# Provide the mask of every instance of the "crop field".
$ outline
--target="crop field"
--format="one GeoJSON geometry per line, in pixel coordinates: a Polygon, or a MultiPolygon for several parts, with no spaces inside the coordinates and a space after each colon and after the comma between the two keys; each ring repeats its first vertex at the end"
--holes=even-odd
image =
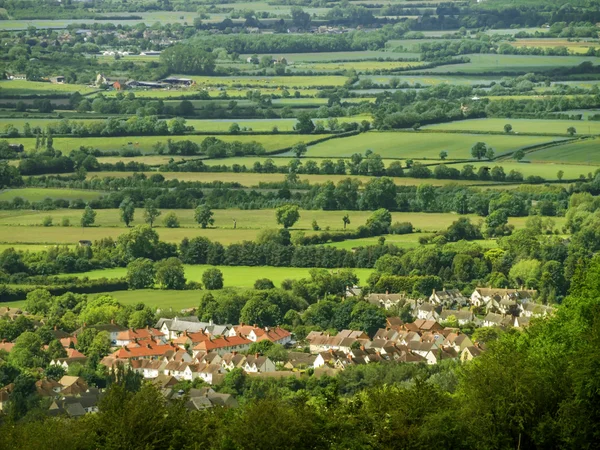
{"type": "MultiPolygon", "coordinates": [[[[286,179],[286,175],[282,173],[244,173],[222,172],[160,172],[166,180],[177,179],[181,181],[190,181],[209,182],[220,181],[226,183],[239,183],[244,187],[258,187],[260,182],[282,182],[286,179]]],[[[491,182],[485,182],[465,180],[444,180],[401,177],[402,178],[393,178],[394,183],[399,186],[413,186],[427,183],[434,186],[457,185],[483,185],[494,184],[491,182]]],[[[312,184],[320,184],[330,181],[336,183],[342,180],[350,178],[366,183],[374,178],[367,176],[339,175],[325,175],[299,174],[299,182],[307,181],[312,184]]],[[[131,172],[89,172],[86,179],[110,177],[128,177],[134,174],[131,172]]],[[[223,159],[221,163],[227,165],[227,159],[223,159]]],[[[148,176],[157,172],[144,172],[148,176]]]]}
{"type": "MultiPolygon", "coordinates": [[[[521,148],[546,142],[551,142],[556,139],[548,137],[501,135],[483,135],[444,133],[388,132],[370,132],[349,137],[336,139],[320,143],[309,147],[305,157],[349,157],[355,153],[363,154],[368,149],[372,149],[383,158],[439,159],[439,153],[443,150],[448,151],[448,159],[471,159],[470,149],[476,142],[484,142],[495,149],[496,155],[521,148]]],[[[286,152],[283,156],[289,156],[286,152]]]]}
{"type": "Polygon", "coordinates": [[[224,77],[202,76],[189,76],[200,86],[249,87],[293,88],[311,88],[315,86],[330,86],[335,87],[344,85],[347,79],[345,76],[330,76],[244,76],[224,77]]]}
{"type": "Polygon", "coordinates": [[[549,148],[527,154],[527,159],[532,161],[551,162],[559,162],[575,164],[600,164],[600,140],[597,138],[586,140],[566,143],[562,145],[549,148]]]}
{"type": "Polygon", "coordinates": [[[423,129],[441,130],[482,131],[503,132],[506,124],[512,125],[512,133],[562,133],[566,135],[568,127],[575,127],[579,134],[600,134],[600,122],[594,121],[560,120],[513,119],[499,118],[487,118],[483,119],[475,119],[460,121],[424,126],[423,129]]]}
{"type": "Polygon", "coordinates": [[[435,73],[455,73],[459,72],[464,73],[501,72],[522,72],[537,71],[561,67],[568,67],[575,66],[587,61],[597,64],[600,62],[600,58],[595,57],[573,56],[543,56],[521,55],[475,54],[464,55],[470,58],[469,63],[440,66],[432,69],[428,69],[428,72],[435,73]]]}
{"type": "Polygon", "coordinates": [[[0,201],[12,201],[14,198],[19,197],[31,201],[41,201],[47,198],[70,200],[80,199],[85,200],[92,200],[99,197],[103,194],[97,191],[73,189],[46,188],[23,188],[21,189],[10,189],[0,190],[0,201]]]}
{"type": "Polygon", "coordinates": [[[585,54],[590,47],[595,49],[600,46],[599,42],[584,41],[574,42],[567,39],[541,38],[538,39],[532,38],[530,39],[518,39],[517,41],[507,42],[511,45],[518,48],[525,47],[547,48],[566,47],[570,53],[577,54],[585,54]]]}
{"type": "MultiPolygon", "coordinates": [[[[143,153],[154,153],[153,146],[158,142],[166,143],[168,138],[175,142],[183,140],[189,140],[199,144],[209,135],[185,135],[181,136],[144,136],[98,137],[54,137],[54,148],[66,152],[83,146],[87,146],[104,151],[112,151],[124,148],[130,148],[139,150],[143,153]]],[[[312,135],[308,136],[279,134],[281,135],[219,135],[213,136],[223,141],[230,142],[237,141],[245,143],[252,142],[257,142],[262,144],[267,152],[292,146],[298,142],[318,139],[322,135],[312,135]]],[[[35,146],[35,138],[18,138],[11,139],[11,143],[18,143],[23,144],[26,150],[33,150],[35,146]]]]}
{"type": "Polygon", "coordinates": [[[22,80],[6,80],[4,81],[0,81],[0,90],[1,96],[30,95],[34,94],[39,95],[44,95],[69,94],[75,92],[79,92],[83,95],[86,94],[90,94],[98,91],[98,89],[76,84],[59,84],[47,82],[38,82],[22,80]]]}

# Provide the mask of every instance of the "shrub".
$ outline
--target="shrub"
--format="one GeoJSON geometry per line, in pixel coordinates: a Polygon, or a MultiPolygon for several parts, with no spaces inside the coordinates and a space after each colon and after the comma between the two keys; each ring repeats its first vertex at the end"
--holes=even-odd
{"type": "Polygon", "coordinates": [[[71,225],[70,220],[69,218],[65,217],[63,217],[61,221],[61,226],[65,227],[69,227],[71,225]]]}
{"type": "Polygon", "coordinates": [[[389,233],[392,234],[408,234],[413,233],[413,227],[412,223],[408,222],[396,222],[389,226],[389,233]]]}
{"type": "Polygon", "coordinates": [[[47,216],[43,219],[42,224],[45,227],[51,227],[53,224],[53,220],[52,216],[47,216]]]}
{"type": "Polygon", "coordinates": [[[173,212],[169,212],[171,213],[166,214],[163,220],[163,225],[168,228],[179,228],[180,224],[177,215],[173,212]]]}

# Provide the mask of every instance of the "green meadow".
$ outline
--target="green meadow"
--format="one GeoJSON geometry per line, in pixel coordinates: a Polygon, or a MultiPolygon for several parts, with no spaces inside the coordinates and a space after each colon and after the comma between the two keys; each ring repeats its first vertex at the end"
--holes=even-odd
{"type": "Polygon", "coordinates": [[[0,191],[0,201],[12,201],[14,198],[19,197],[32,202],[42,201],[47,198],[70,200],[80,199],[85,200],[92,200],[99,197],[103,194],[97,191],[74,189],[46,188],[23,188],[21,189],[7,189],[0,191]]]}
{"type": "Polygon", "coordinates": [[[556,146],[529,153],[525,157],[533,162],[567,162],[573,164],[600,164],[600,140],[597,138],[565,143],[564,145],[556,146]]]}
{"type": "Polygon", "coordinates": [[[512,134],[525,133],[559,133],[567,135],[567,129],[571,127],[576,128],[578,134],[600,134],[600,122],[595,121],[561,120],[523,119],[499,118],[486,118],[482,119],[475,119],[424,126],[423,129],[440,130],[464,131],[503,132],[506,124],[512,125],[512,134]]]}

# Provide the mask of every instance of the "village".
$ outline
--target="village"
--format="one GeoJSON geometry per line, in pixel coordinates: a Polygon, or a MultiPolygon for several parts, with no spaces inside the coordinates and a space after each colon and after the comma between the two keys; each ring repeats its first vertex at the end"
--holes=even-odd
{"type": "MultiPolygon", "coordinates": [[[[385,328],[380,328],[372,337],[360,330],[342,330],[336,333],[325,331],[312,331],[301,340],[282,327],[262,327],[241,323],[237,325],[202,322],[194,314],[159,319],[155,326],[137,329],[126,328],[115,323],[84,325],[71,334],[55,328],[52,333],[65,349],[66,357],[53,359],[49,364],[62,368],[68,375],[76,367],[86,364],[88,357],[77,349],[78,336],[88,328],[108,333],[113,351],[100,361],[107,371],[130,370],[159,387],[168,399],[183,396],[183,391],[173,389],[181,382],[192,382],[194,387],[189,392],[188,408],[193,409],[238,405],[232,395],[219,393],[208,386],[218,386],[229,372],[238,368],[251,377],[289,377],[333,375],[352,366],[377,363],[388,364],[402,363],[435,365],[447,359],[466,363],[486,351],[486,344],[472,339],[466,331],[482,327],[503,329],[527,327],[532,319],[545,317],[554,312],[552,308],[535,302],[536,290],[476,288],[469,298],[457,290],[433,291],[428,299],[412,300],[404,294],[371,293],[363,299],[389,312],[401,305],[408,306],[414,321],[405,322],[396,316],[388,316],[385,328]],[[276,358],[270,358],[265,350],[277,346],[282,350],[276,358]]],[[[35,383],[38,396],[52,399],[47,413],[75,416],[96,412],[102,390],[88,385],[82,377],[65,375],[58,380],[42,379],[35,383]]],[[[27,313],[17,308],[1,307],[0,317],[16,320],[27,313]]],[[[8,399],[13,387],[10,383],[0,391],[0,412],[8,399]]],[[[3,341],[0,345],[0,356],[10,353],[15,344],[3,341]]],[[[361,296],[360,287],[347,288],[346,297],[361,296]]]]}

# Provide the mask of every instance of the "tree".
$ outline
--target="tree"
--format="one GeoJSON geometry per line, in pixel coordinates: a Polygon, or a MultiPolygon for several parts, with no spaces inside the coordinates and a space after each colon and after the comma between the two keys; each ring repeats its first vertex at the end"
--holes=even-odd
{"type": "Polygon", "coordinates": [[[495,152],[492,147],[487,147],[485,154],[485,156],[488,160],[492,160],[494,158],[495,154],[495,152]]]}
{"type": "Polygon", "coordinates": [[[42,225],[45,227],[51,227],[53,224],[53,217],[51,216],[46,216],[42,221],[42,225]]]}
{"type": "Polygon", "coordinates": [[[120,211],[121,220],[126,224],[127,228],[133,220],[135,211],[135,206],[133,202],[130,197],[126,197],[121,203],[119,207],[120,211]]]}
{"type": "Polygon", "coordinates": [[[263,279],[257,279],[254,284],[254,289],[261,290],[266,290],[275,288],[274,284],[273,283],[270,279],[266,278],[261,278],[263,279]]]}
{"type": "Polygon", "coordinates": [[[206,289],[213,290],[223,289],[224,281],[223,274],[221,270],[217,268],[210,268],[205,270],[202,276],[202,281],[206,289]]]}
{"type": "Polygon", "coordinates": [[[168,228],[179,228],[180,224],[177,215],[173,212],[168,212],[163,219],[163,225],[168,228]]]}
{"type": "Polygon", "coordinates": [[[292,205],[288,204],[278,207],[275,212],[276,214],[276,219],[277,223],[283,225],[284,228],[289,228],[295,224],[300,218],[299,209],[297,205],[292,205]]]}
{"type": "Polygon", "coordinates": [[[432,185],[428,184],[420,184],[417,188],[416,196],[417,200],[422,206],[423,210],[427,210],[434,201],[436,196],[435,189],[432,185]]]}
{"type": "Polygon", "coordinates": [[[302,8],[298,6],[292,6],[291,11],[292,21],[294,25],[300,29],[306,30],[309,26],[311,21],[311,17],[309,13],[304,12],[302,8]]]}
{"type": "Polygon", "coordinates": [[[299,142],[292,147],[292,152],[296,157],[297,158],[301,158],[307,151],[307,147],[305,143],[303,142],[299,142]]]}
{"type": "Polygon", "coordinates": [[[131,262],[127,266],[127,271],[126,280],[130,289],[139,289],[150,288],[154,286],[155,272],[154,264],[150,259],[144,258],[138,258],[131,262]]]}
{"type": "Polygon", "coordinates": [[[213,213],[206,204],[198,206],[195,210],[194,215],[196,222],[200,224],[203,229],[207,228],[208,224],[212,226],[214,224],[213,213]]]}
{"type": "Polygon", "coordinates": [[[174,289],[179,290],[184,288],[186,281],[184,268],[180,260],[174,256],[169,258],[155,263],[156,275],[156,282],[164,289],[174,289]]]}
{"type": "Polygon", "coordinates": [[[387,233],[391,224],[392,220],[391,214],[388,210],[384,208],[380,208],[372,213],[370,217],[367,220],[365,226],[370,230],[370,234],[374,236],[387,233]]]}
{"type": "Polygon", "coordinates": [[[25,331],[15,340],[15,344],[12,349],[9,355],[10,361],[13,365],[19,368],[30,368],[41,367],[45,365],[45,356],[42,347],[42,342],[39,336],[33,332],[25,331]]]}
{"type": "Polygon", "coordinates": [[[444,150],[442,150],[439,154],[439,156],[441,160],[445,160],[447,158],[448,154],[448,152],[444,150]]]}
{"type": "Polygon", "coordinates": [[[564,171],[563,170],[559,170],[557,173],[557,178],[560,182],[561,181],[564,175],[564,171]]]}
{"type": "Polygon", "coordinates": [[[525,156],[525,152],[521,149],[518,150],[513,153],[513,158],[518,161],[521,161],[525,156]]]}
{"type": "Polygon", "coordinates": [[[297,122],[294,128],[297,131],[302,134],[308,134],[314,132],[315,126],[309,114],[305,112],[301,112],[297,118],[297,122]]]}
{"type": "Polygon", "coordinates": [[[570,127],[567,129],[567,133],[571,136],[575,135],[577,132],[575,127],[570,127]]]}
{"type": "Polygon", "coordinates": [[[477,142],[471,149],[471,155],[479,160],[485,157],[487,150],[487,146],[485,143],[481,142],[477,142]]]}
{"type": "Polygon", "coordinates": [[[147,199],[145,202],[144,218],[145,222],[149,224],[151,228],[156,219],[161,215],[161,211],[157,207],[156,201],[152,199],[147,199]]]}
{"type": "Polygon", "coordinates": [[[504,132],[508,134],[509,133],[511,132],[513,128],[511,124],[505,124],[504,127],[504,132]]]}
{"type": "Polygon", "coordinates": [[[86,206],[82,215],[80,223],[82,227],[88,227],[94,224],[95,223],[96,213],[89,205],[86,205],[86,206]]]}
{"type": "MultiPolygon", "coordinates": [[[[132,260],[138,258],[144,258],[157,259],[157,257],[165,256],[158,253],[159,246],[168,251],[169,247],[164,244],[159,244],[159,238],[157,232],[148,225],[138,225],[130,230],[126,233],[120,235],[117,240],[117,247],[128,260],[132,260]]],[[[171,250],[170,254],[175,253],[171,250]]]]}
{"type": "Polygon", "coordinates": [[[386,318],[385,314],[382,309],[374,305],[372,305],[366,302],[358,302],[353,308],[350,316],[352,321],[349,326],[352,329],[359,329],[372,336],[381,328],[385,328],[386,318]]]}
{"type": "Polygon", "coordinates": [[[343,221],[344,230],[346,230],[347,224],[348,226],[351,222],[350,223],[350,218],[348,214],[345,214],[342,219],[343,221]]]}
{"type": "Polygon", "coordinates": [[[229,129],[229,133],[232,134],[240,134],[238,133],[242,130],[241,129],[238,123],[234,122],[230,125],[229,129]]]}

